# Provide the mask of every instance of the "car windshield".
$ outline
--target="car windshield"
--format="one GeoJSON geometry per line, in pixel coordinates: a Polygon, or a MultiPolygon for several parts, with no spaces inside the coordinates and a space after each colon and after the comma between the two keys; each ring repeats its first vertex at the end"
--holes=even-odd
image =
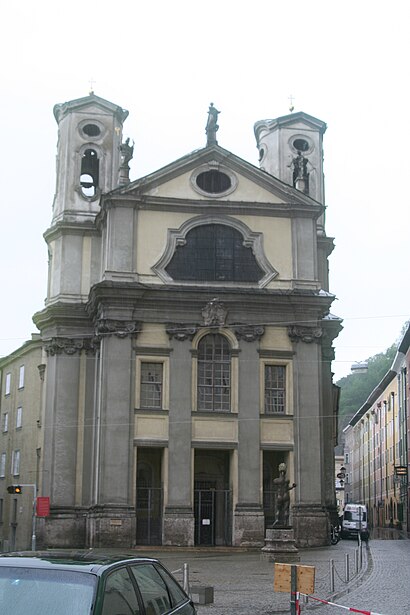
{"type": "Polygon", "coordinates": [[[25,567],[6,567],[0,566],[0,611],[5,614],[18,615],[90,615],[97,581],[95,576],[64,570],[54,570],[25,567]]]}

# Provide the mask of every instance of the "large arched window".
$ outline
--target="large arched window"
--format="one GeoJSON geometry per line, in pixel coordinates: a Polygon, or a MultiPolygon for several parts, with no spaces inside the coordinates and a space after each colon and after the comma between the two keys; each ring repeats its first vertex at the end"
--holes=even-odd
{"type": "Polygon", "coordinates": [[[178,246],[170,262],[166,267],[166,271],[173,280],[209,282],[224,282],[228,281],[256,283],[266,274],[259,265],[250,247],[244,245],[244,238],[238,230],[224,224],[207,224],[195,227],[187,233],[184,244],[178,246]]]}
{"type": "Polygon", "coordinates": [[[231,409],[231,352],[229,343],[225,337],[219,334],[208,334],[199,341],[198,348],[198,411],[224,411],[229,412],[231,409]]]}

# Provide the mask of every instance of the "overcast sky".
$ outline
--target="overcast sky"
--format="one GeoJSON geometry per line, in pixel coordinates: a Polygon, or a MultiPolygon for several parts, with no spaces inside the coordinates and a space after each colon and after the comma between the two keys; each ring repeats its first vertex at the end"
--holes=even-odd
{"type": "Polygon", "coordinates": [[[346,0],[342,3],[329,0],[235,1],[206,2],[170,0],[142,2],[126,0],[116,3],[99,0],[72,0],[64,4],[43,0],[22,0],[2,5],[0,30],[2,139],[0,152],[1,192],[0,263],[3,291],[0,306],[0,357],[17,348],[36,331],[31,315],[43,308],[46,293],[47,249],[42,235],[51,223],[51,207],[54,193],[57,125],[53,116],[53,105],[88,95],[92,78],[95,93],[129,110],[130,114],[124,125],[124,136],[135,140],[131,180],[147,174],[205,144],[205,125],[210,101],[220,110],[218,144],[258,166],[258,155],[253,130],[254,122],[287,114],[290,94],[294,96],[295,111],[303,111],[328,123],[324,141],[326,188],[326,232],[335,238],[336,247],[330,259],[330,290],[337,296],[331,312],[343,318],[345,328],[336,341],[336,359],[333,365],[336,379],[349,373],[351,364],[383,351],[396,341],[409,316],[410,288],[408,271],[409,201],[408,195],[410,126],[407,116],[409,105],[409,42],[410,4],[406,1],[346,0]]]}

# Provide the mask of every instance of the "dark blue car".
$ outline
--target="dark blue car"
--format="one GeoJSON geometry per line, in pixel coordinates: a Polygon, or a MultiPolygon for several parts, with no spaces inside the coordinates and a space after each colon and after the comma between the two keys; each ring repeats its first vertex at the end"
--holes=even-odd
{"type": "Polygon", "coordinates": [[[18,555],[4,554],[0,559],[0,612],[6,615],[163,615],[167,614],[194,615],[196,611],[192,601],[172,575],[164,568],[158,560],[143,557],[125,558],[98,555],[89,552],[85,553],[24,554],[18,555]]]}

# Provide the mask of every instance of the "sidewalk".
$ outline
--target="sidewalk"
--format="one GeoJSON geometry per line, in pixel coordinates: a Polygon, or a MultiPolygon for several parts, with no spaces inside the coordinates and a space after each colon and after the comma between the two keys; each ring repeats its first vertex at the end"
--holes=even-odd
{"type": "MultiPolygon", "coordinates": [[[[148,548],[140,547],[132,551],[160,559],[167,568],[182,582],[182,569],[184,563],[188,564],[190,586],[210,586],[214,588],[214,603],[207,605],[197,605],[198,615],[254,615],[280,615],[290,612],[290,594],[273,592],[274,564],[262,559],[260,550],[251,550],[222,548],[204,549],[148,548]]],[[[346,592],[348,588],[355,587],[367,572],[372,562],[366,544],[362,542],[362,567],[356,575],[355,566],[355,552],[358,548],[356,540],[343,540],[334,546],[300,550],[301,564],[315,566],[315,591],[313,595],[322,599],[335,600],[346,592]],[[330,559],[334,564],[334,591],[331,591],[330,559]],[[346,573],[346,553],[349,557],[349,582],[345,583],[346,573]]],[[[317,604],[312,601],[302,608],[306,610],[313,610],[317,604]]]]}

